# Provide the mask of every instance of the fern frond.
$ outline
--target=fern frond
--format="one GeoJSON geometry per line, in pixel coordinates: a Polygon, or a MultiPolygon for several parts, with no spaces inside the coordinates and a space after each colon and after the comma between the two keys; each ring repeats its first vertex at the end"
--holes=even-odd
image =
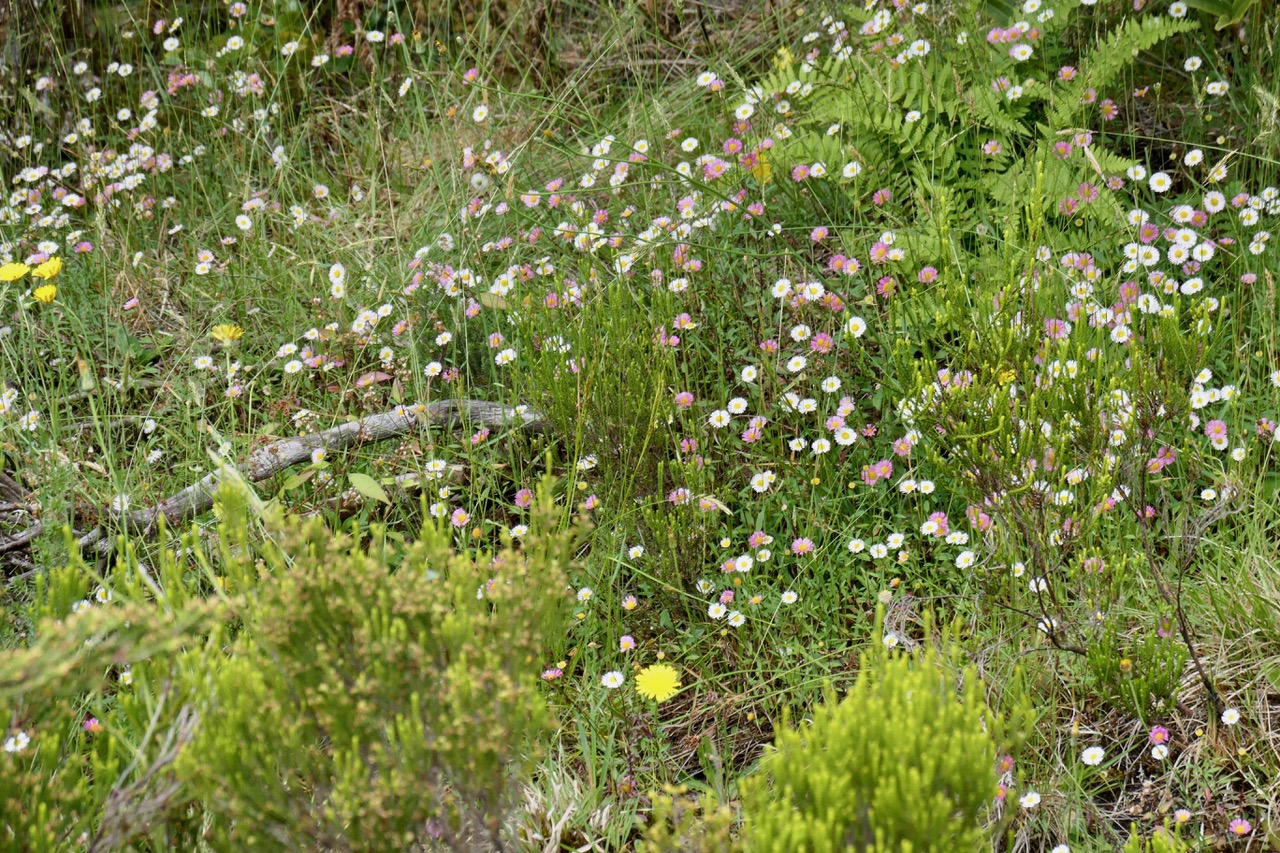
{"type": "Polygon", "coordinates": [[[1194,21],[1154,15],[1135,19],[1131,18],[1113,30],[1105,40],[1093,48],[1081,62],[1081,73],[1056,99],[1049,116],[1049,126],[1059,128],[1071,126],[1084,108],[1083,96],[1087,89],[1099,90],[1109,84],[1143,53],[1167,38],[1193,30],[1198,26],[1194,21]]]}
{"type": "Polygon", "coordinates": [[[969,107],[973,117],[980,125],[1009,137],[1026,137],[1029,131],[1026,125],[1009,116],[1004,110],[1004,100],[987,86],[976,85],[963,94],[964,103],[969,107]]]}

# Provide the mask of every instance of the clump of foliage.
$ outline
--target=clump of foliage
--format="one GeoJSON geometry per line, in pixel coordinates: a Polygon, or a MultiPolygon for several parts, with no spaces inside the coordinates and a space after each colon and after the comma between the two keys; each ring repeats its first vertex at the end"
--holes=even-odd
{"type": "Polygon", "coordinates": [[[197,696],[197,707],[208,708],[203,726],[179,766],[214,812],[232,818],[215,822],[215,833],[229,844],[255,846],[270,838],[308,849],[342,844],[380,850],[436,839],[462,850],[501,846],[504,814],[511,806],[508,782],[513,770],[533,759],[549,718],[529,666],[564,615],[565,568],[571,555],[572,536],[546,532],[544,511],[525,550],[509,546],[495,555],[455,553],[445,532],[431,527],[407,547],[379,537],[365,542],[333,536],[316,520],[286,532],[279,554],[284,558],[260,583],[242,635],[230,654],[209,657],[197,696]]]}
{"type": "Polygon", "coordinates": [[[979,849],[989,837],[984,818],[998,791],[992,770],[997,758],[999,724],[986,703],[983,684],[972,667],[957,668],[957,649],[947,641],[942,646],[927,645],[912,653],[878,650],[863,655],[858,677],[846,695],[838,701],[832,692],[815,710],[811,721],[783,729],[744,793],[745,834],[749,849],[780,851],[942,851],[979,849]]]}
{"type": "Polygon", "coordinates": [[[1162,825],[1156,828],[1148,838],[1144,838],[1135,828],[1131,829],[1129,837],[1123,848],[1123,853],[1186,853],[1193,848],[1183,838],[1179,826],[1171,827],[1167,821],[1162,825]]]}
{"type": "MultiPolygon", "coordinates": [[[[492,554],[458,552],[445,529],[426,527],[411,545],[378,533],[363,539],[332,534],[320,520],[269,522],[262,540],[251,539],[248,504],[232,485],[222,490],[218,585],[237,574],[248,588],[232,599],[192,599],[168,610],[113,603],[39,626],[40,641],[0,659],[4,681],[0,712],[17,722],[23,735],[0,759],[11,765],[0,786],[8,837],[36,840],[35,849],[60,849],[80,837],[109,848],[134,837],[191,842],[191,814],[201,815],[200,835],[226,849],[388,849],[431,843],[469,850],[502,847],[517,789],[511,785],[535,760],[551,720],[529,665],[565,617],[565,569],[571,560],[575,530],[563,527],[549,499],[536,508],[528,540],[492,554]],[[53,772],[83,762],[86,772],[53,772]],[[119,673],[112,684],[102,676],[113,668],[119,673]]],[[[120,571],[140,579],[147,570],[135,561],[120,571]]],[[[83,564],[61,573],[53,582],[84,572],[83,564]]],[[[167,572],[176,593],[182,576],[167,572]]]]}
{"type": "Polygon", "coordinates": [[[1136,639],[1121,635],[1115,623],[1105,627],[1087,649],[1086,661],[1095,683],[1095,689],[1115,705],[1126,710],[1141,720],[1150,720],[1168,714],[1172,709],[1188,657],[1185,647],[1172,636],[1170,630],[1145,631],[1136,639]]]}
{"type": "MultiPolygon", "coordinates": [[[[831,47],[819,51],[820,38],[801,57],[782,50],[773,71],[749,90],[749,107],[760,124],[777,118],[775,145],[757,156],[796,181],[823,174],[836,182],[852,204],[843,213],[833,212],[833,224],[852,224],[866,216],[862,209],[885,204],[873,198],[876,192],[910,197],[922,205],[924,216],[900,229],[898,236],[919,259],[952,271],[965,234],[992,229],[1040,183],[1059,215],[1111,222],[1124,213],[1109,194],[1098,194],[1098,186],[1117,186],[1132,161],[1110,151],[1101,136],[1080,128],[1096,99],[1146,50],[1195,26],[1190,21],[1161,16],[1124,19],[1091,50],[1076,49],[1066,38],[1085,9],[1072,3],[1056,13],[1033,2],[1020,22],[982,34],[937,21],[931,15],[870,6],[825,19],[831,47]]],[[[984,19],[964,8],[961,21],[978,23],[984,19]]]]}
{"type": "Polygon", "coordinates": [[[190,642],[219,633],[217,627],[231,615],[226,602],[217,599],[171,610],[122,601],[62,619],[46,618],[37,625],[38,643],[0,654],[0,717],[8,726],[0,761],[0,847],[35,851],[110,850],[137,838],[148,838],[165,849],[190,849],[199,831],[199,813],[188,812],[173,770],[173,760],[190,739],[199,717],[181,701],[182,691],[166,680],[153,684],[134,680],[133,664],[149,660],[166,661],[178,658],[190,642]]]}

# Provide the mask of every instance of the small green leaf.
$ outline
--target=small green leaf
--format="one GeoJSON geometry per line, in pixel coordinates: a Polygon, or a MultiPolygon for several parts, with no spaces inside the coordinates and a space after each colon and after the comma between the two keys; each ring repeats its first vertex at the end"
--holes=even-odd
{"type": "Polygon", "coordinates": [[[318,469],[316,468],[309,468],[292,475],[285,481],[281,488],[281,493],[292,491],[303,485],[313,477],[318,469]]]}
{"type": "Polygon", "coordinates": [[[391,502],[382,486],[372,477],[366,474],[356,472],[348,473],[348,478],[352,487],[365,497],[389,505],[391,502]]]}

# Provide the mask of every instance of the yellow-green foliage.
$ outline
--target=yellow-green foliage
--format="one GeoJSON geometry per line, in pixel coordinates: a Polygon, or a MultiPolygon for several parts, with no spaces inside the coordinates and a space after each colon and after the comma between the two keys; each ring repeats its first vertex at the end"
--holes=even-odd
{"type": "Polygon", "coordinates": [[[779,731],[774,750],[763,759],[759,773],[746,782],[744,796],[746,850],[812,853],[850,849],[877,851],[960,851],[980,849],[986,837],[982,816],[996,794],[994,721],[985,701],[981,683],[972,668],[956,669],[951,652],[927,648],[915,654],[878,652],[864,657],[855,685],[841,701],[829,698],[815,710],[812,721],[779,731]]]}
{"type": "Polygon", "coordinates": [[[195,849],[199,839],[220,850],[401,850],[437,845],[474,851],[502,847],[515,776],[536,756],[549,719],[535,676],[546,639],[563,630],[567,567],[575,539],[547,498],[522,546],[493,553],[456,552],[447,531],[427,527],[412,545],[375,535],[360,541],[330,533],[319,520],[250,522],[251,501],[227,486],[220,497],[217,548],[187,536],[148,569],[129,556],[110,571],[95,595],[82,562],[51,572],[34,605],[44,616],[29,647],[0,653],[0,738],[9,744],[0,755],[0,850],[118,849],[146,840],[151,849],[195,849]]]}
{"type": "Polygon", "coordinates": [[[0,754],[0,850],[57,851],[72,849],[119,849],[124,841],[148,835],[159,849],[188,849],[199,828],[193,828],[173,783],[170,763],[189,735],[191,718],[173,698],[180,692],[166,683],[152,692],[143,685],[140,672],[133,687],[124,683],[136,675],[128,666],[147,659],[176,660],[190,639],[210,631],[228,614],[220,601],[193,603],[179,612],[126,601],[110,607],[95,607],[67,619],[44,618],[37,627],[39,643],[0,654],[0,740],[7,740],[0,754]]]}
{"type": "Polygon", "coordinates": [[[209,711],[194,743],[183,755],[178,769],[215,813],[235,818],[215,822],[215,834],[237,847],[303,849],[402,849],[431,837],[468,849],[486,849],[500,830],[512,764],[535,757],[533,739],[546,725],[545,705],[536,691],[534,669],[549,625],[562,610],[569,539],[535,536],[528,551],[502,551],[492,563],[451,552],[447,534],[428,530],[417,544],[395,548],[382,541],[358,544],[329,536],[319,524],[292,530],[284,550],[294,558],[260,585],[247,627],[229,658],[215,655],[201,693],[209,711]]]}

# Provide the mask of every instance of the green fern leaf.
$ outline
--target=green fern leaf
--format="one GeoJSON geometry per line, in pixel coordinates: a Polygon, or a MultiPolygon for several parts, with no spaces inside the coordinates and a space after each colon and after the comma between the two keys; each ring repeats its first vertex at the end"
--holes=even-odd
{"type": "Polygon", "coordinates": [[[1049,118],[1049,125],[1055,129],[1072,126],[1085,107],[1083,96],[1087,89],[1098,90],[1108,85],[1143,53],[1160,42],[1180,33],[1188,32],[1196,28],[1196,22],[1163,16],[1145,16],[1140,19],[1129,19],[1110,33],[1104,41],[1093,48],[1081,62],[1082,73],[1056,97],[1049,118]]]}

